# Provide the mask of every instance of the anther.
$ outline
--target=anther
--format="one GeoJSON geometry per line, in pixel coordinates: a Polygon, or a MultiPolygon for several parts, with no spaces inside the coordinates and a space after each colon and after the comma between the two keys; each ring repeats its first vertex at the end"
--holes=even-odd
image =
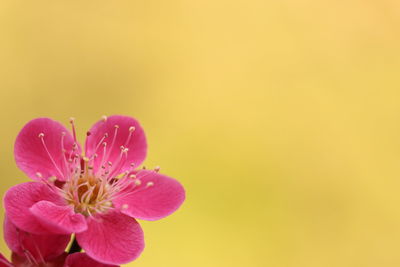
{"type": "Polygon", "coordinates": [[[160,166],[156,166],[154,170],[155,172],[159,172],[160,170],[160,166]]]}
{"type": "Polygon", "coordinates": [[[141,181],[138,179],[136,180],[135,181],[135,185],[137,186],[141,185],[141,181]]]}
{"type": "Polygon", "coordinates": [[[146,187],[151,187],[155,184],[152,182],[148,182],[146,185],[146,187]]]}
{"type": "Polygon", "coordinates": [[[114,128],[118,129],[119,127],[119,125],[114,125],[114,128]]]}
{"type": "Polygon", "coordinates": [[[103,115],[105,116],[101,116],[103,117],[101,118],[103,122],[106,122],[107,120],[107,116],[103,115]]]}
{"type": "Polygon", "coordinates": [[[72,125],[74,123],[75,119],[74,117],[70,117],[69,121],[72,125]]]}
{"type": "Polygon", "coordinates": [[[136,177],[136,175],[135,174],[131,174],[130,176],[129,174],[129,178],[135,179],[136,177]]]}
{"type": "Polygon", "coordinates": [[[130,132],[133,132],[135,129],[134,125],[133,127],[132,125],[129,129],[130,132]]]}
{"type": "Polygon", "coordinates": [[[41,138],[45,137],[44,136],[44,133],[39,133],[38,137],[41,138]]]}
{"type": "Polygon", "coordinates": [[[53,183],[58,179],[54,176],[52,176],[48,178],[48,181],[52,183],[53,183]]]}
{"type": "Polygon", "coordinates": [[[40,172],[36,172],[36,176],[40,178],[42,178],[43,177],[41,173],[40,172]]]}
{"type": "Polygon", "coordinates": [[[120,207],[123,209],[128,209],[129,205],[128,207],[128,204],[124,204],[120,207]]]}

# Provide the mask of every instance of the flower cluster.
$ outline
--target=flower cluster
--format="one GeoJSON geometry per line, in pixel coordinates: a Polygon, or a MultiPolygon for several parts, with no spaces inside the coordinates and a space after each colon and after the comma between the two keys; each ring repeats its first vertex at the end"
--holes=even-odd
{"type": "Polygon", "coordinates": [[[4,257],[0,257],[0,266],[109,266],[127,263],[137,258],[144,248],[143,232],[136,219],[147,220],[156,220],[166,217],[178,209],[185,199],[185,191],[179,182],[159,172],[159,168],[149,170],[139,167],[146,157],[147,145],[145,134],[140,124],[134,118],[123,116],[102,117],[87,133],[85,144],[83,150],[77,139],[73,118],[71,119],[72,133],[61,124],[48,118],[35,119],[26,124],[17,137],[15,145],[15,157],[18,167],[34,181],[10,187],[4,198],[4,205],[6,212],[4,227],[5,241],[13,252],[11,265],[4,257]],[[74,241],[68,255],[65,250],[73,235],[74,241]],[[86,252],[80,252],[81,248],[86,252]]]}

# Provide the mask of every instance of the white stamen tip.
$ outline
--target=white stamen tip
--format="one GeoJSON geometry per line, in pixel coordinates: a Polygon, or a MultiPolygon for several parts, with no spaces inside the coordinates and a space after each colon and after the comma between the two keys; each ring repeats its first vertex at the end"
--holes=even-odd
{"type": "Polygon", "coordinates": [[[159,172],[160,170],[160,166],[156,166],[154,170],[155,172],[159,172]]]}
{"type": "Polygon", "coordinates": [[[131,174],[130,176],[129,174],[129,178],[133,178],[132,179],[136,178],[136,175],[135,174],[131,174]]]}
{"type": "Polygon", "coordinates": [[[58,179],[54,176],[52,176],[48,178],[48,181],[52,183],[53,183],[58,179]]]}
{"type": "Polygon", "coordinates": [[[36,176],[40,178],[42,178],[43,177],[41,173],[40,172],[36,172],[36,176]]]}
{"type": "Polygon", "coordinates": [[[119,125],[114,125],[114,127],[118,129],[119,127],[119,125]]]}
{"type": "Polygon", "coordinates": [[[132,125],[129,129],[130,132],[133,132],[135,129],[134,125],[133,127],[132,125]]]}
{"type": "Polygon", "coordinates": [[[136,180],[135,181],[135,185],[137,186],[141,185],[141,181],[138,179],[136,180]]]}
{"type": "Polygon", "coordinates": [[[101,116],[103,117],[101,118],[103,122],[106,122],[107,120],[107,116],[103,115],[105,116],[101,116]]]}
{"type": "Polygon", "coordinates": [[[72,123],[76,120],[75,119],[74,117],[70,117],[69,122],[72,123]]]}
{"type": "Polygon", "coordinates": [[[149,182],[145,185],[148,187],[150,187],[154,186],[154,183],[153,182],[149,182]]]}
{"type": "Polygon", "coordinates": [[[124,204],[120,207],[123,209],[127,209],[129,207],[128,204],[124,204]]]}
{"type": "Polygon", "coordinates": [[[44,133],[39,133],[38,137],[41,138],[45,137],[44,136],[44,133]]]}

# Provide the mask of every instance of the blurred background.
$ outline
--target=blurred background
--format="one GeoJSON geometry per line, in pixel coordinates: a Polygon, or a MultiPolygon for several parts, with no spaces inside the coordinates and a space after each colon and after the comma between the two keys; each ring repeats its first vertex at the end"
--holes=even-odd
{"type": "MultiPolygon", "coordinates": [[[[400,266],[400,52],[400,2],[396,0],[279,0],[190,1],[186,0],[110,1],[37,1],[3,0],[0,4],[0,112],[1,125],[0,152],[1,196],[10,186],[29,180],[16,166],[13,157],[13,143],[18,132],[28,120],[41,116],[50,117],[67,124],[70,116],[75,117],[80,137],[101,115],[123,114],[136,117],[145,128],[150,146],[146,167],[161,166],[161,171],[181,181],[187,189],[187,200],[179,211],[166,219],[156,222],[143,222],[147,246],[141,257],[127,266],[222,267],[254,266],[261,267],[400,266]]],[[[8,256],[8,250],[1,237],[0,251],[8,256]]]]}

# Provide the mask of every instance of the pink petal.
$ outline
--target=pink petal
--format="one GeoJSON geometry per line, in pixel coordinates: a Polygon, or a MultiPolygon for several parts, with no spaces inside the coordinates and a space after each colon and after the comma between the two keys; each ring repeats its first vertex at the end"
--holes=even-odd
{"type": "Polygon", "coordinates": [[[28,251],[37,261],[54,259],[62,254],[67,246],[70,240],[70,235],[37,235],[28,233],[19,229],[6,217],[4,223],[4,238],[8,246],[13,252],[17,254],[22,258],[26,258],[26,251],[28,251]]]}
{"type": "Polygon", "coordinates": [[[76,214],[71,206],[58,206],[51,202],[47,201],[39,201],[30,208],[30,210],[36,217],[39,221],[49,229],[52,229],[52,232],[56,233],[65,234],[76,233],[84,231],[87,229],[87,225],[85,217],[81,214],[76,214]]]}
{"type": "Polygon", "coordinates": [[[95,154],[98,154],[94,162],[94,171],[99,170],[102,164],[109,162],[113,162],[113,168],[111,168],[110,172],[122,173],[130,168],[132,162],[136,166],[140,165],[145,159],[147,151],[147,147],[146,138],[143,130],[138,121],[133,118],[125,116],[114,115],[107,118],[107,120],[101,120],[94,125],[90,130],[90,134],[87,138],[86,149],[86,155],[89,157],[95,154]],[[121,151],[121,145],[128,149],[126,159],[124,155],[120,161],[121,151]],[[106,149],[106,153],[104,153],[103,142],[107,142],[106,149]],[[109,137],[104,138],[105,134],[109,137]],[[130,132],[133,128],[134,126],[134,131],[130,132]],[[117,124],[118,129],[115,128],[117,124]]]}
{"type": "Polygon", "coordinates": [[[120,196],[117,196],[113,203],[117,208],[121,208],[122,212],[132,217],[145,220],[156,220],[168,216],[179,208],[185,199],[185,192],[183,186],[176,180],[156,172],[148,170],[141,170],[136,176],[141,183],[139,186],[135,186],[133,180],[131,187],[119,193],[120,196]],[[133,193],[127,194],[128,189],[133,193]]]}
{"type": "Polygon", "coordinates": [[[138,257],[144,248],[143,232],[139,224],[133,219],[116,211],[111,211],[109,213],[99,216],[89,218],[88,223],[88,230],[84,232],[76,234],[77,240],[80,245],[90,257],[100,262],[108,264],[123,264],[132,261],[138,257]]]}
{"type": "MultiPolygon", "coordinates": [[[[63,174],[66,170],[66,166],[62,149],[62,133],[65,133],[63,144],[67,155],[71,153],[74,142],[73,138],[69,131],[62,125],[58,122],[47,118],[38,118],[27,123],[20,132],[16,139],[14,148],[15,158],[18,167],[28,175],[32,180],[40,180],[37,174],[39,173],[46,179],[49,177],[54,176],[63,181],[67,179],[63,174]],[[42,133],[44,134],[43,139],[47,148],[48,152],[46,150],[39,135],[42,133]]],[[[80,148],[75,152],[80,154],[80,148]]]]}
{"type": "Polygon", "coordinates": [[[87,255],[86,253],[73,253],[68,256],[65,263],[64,267],[83,267],[81,266],[90,267],[117,267],[117,265],[112,265],[104,264],[94,260],[88,256],[87,255]]]}
{"type": "Polygon", "coordinates": [[[48,233],[48,228],[37,220],[35,215],[33,215],[30,209],[34,204],[40,201],[45,200],[52,202],[58,205],[64,205],[66,204],[62,198],[51,190],[48,185],[36,182],[27,182],[11,187],[6,193],[4,200],[4,205],[8,218],[19,228],[25,231],[37,234],[44,234],[48,233]]]}

